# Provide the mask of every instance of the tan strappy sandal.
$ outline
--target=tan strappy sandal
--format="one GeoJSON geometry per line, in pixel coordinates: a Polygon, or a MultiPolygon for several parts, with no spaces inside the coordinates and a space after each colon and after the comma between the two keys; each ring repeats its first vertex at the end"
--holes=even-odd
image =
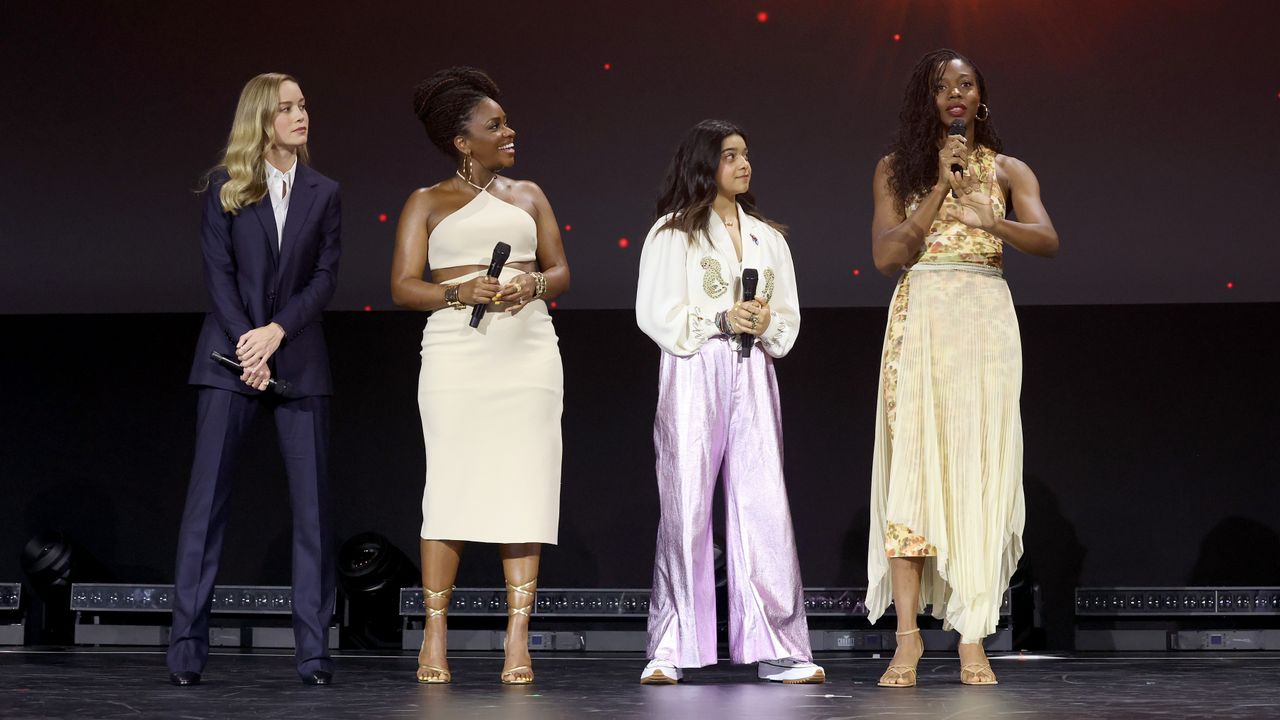
{"type": "Polygon", "coordinates": [[[999,684],[989,662],[983,663],[974,663],[962,665],[960,673],[962,684],[977,686],[990,686],[999,684]]]}
{"type": "Polygon", "coordinates": [[[961,671],[961,682],[966,685],[983,686],[999,685],[999,684],[989,663],[984,664],[971,664],[962,666],[961,671]]]}
{"type": "MultiPolygon", "coordinates": [[[[423,592],[426,619],[423,630],[423,644],[425,648],[426,638],[426,623],[433,618],[447,616],[449,604],[447,601],[444,608],[432,608],[427,605],[427,601],[450,597],[455,587],[442,591],[432,591],[424,587],[423,592]]],[[[446,684],[451,683],[451,672],[447,669],[432,665],[419,663],[416,677],[419,684],[446,684]],[[423,677],[423,670],[434,674],[423,677]]]]}
{"type": "MultiPolygon", "coordinates": [[[[914,665],[890,665],[878,682],[879,687],[900,688],[914,687],[917,683],[917,668],[919,657],[914,665]]],[[[895,637],[900,637],[919,633],[919,627],[911,630],[902,632],[895,632],[895,637]]]]}
{"type": "MultiPolygon", "coordinates": [[[[534,604],[534,597],[536,597],[536,588],[537,578],[519,585],[506,584],[507,592],[519,595],[527,595],[531,598],[527,604],[517,607],[508,602],[508,616],[521,615],[529,617],[534,604]]],[[[502,672],[500,678],[503,685],[525,685],[534,683],[534,675],[530,665],[521,665],[502,672]],[[528,677],[517,677],[526,673],[528,677]]]]}

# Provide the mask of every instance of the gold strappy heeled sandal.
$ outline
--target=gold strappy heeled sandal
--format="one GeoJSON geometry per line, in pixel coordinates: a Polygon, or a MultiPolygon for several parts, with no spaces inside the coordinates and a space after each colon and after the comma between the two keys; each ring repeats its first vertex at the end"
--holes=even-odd
{"type": "MultiPolygon", "coordinates": [[[[878,682],[878,687],[902,688],[913,687],[917,684],[917,668],[919,657],[914,665],[890,665],[878,682]]],[[[911,630],[902,632],[895,632],[895,637],[900,637],[919,633],[919,627],[911,630]]]]}
{"type": "Polygon", "coordinates": [[[962,666],[961,671],[961,683],[967,685],[984,686],[997,685],[998,682],[989,663],[984,664],[971,664],[962,666]]]}
{"type": "MultiPolygon", "coordinates": [[[[507,590],[511,593],[519,595],[526,595],[531,597],[528,603],[518,607],[513,606],[509,600],[508,605],[508,616],[521,615],[529,617],[535,602],[532,598],[536,596],[536,588],[537,578],[519,585],[506,584],[507,590]]],[[[502,672],[500,676],[501,682],[505,685],[525,685],[534,683],[534,675],[530,665],[521,665],[502,672]]]]}
{"type": "Polygon", "coordinates": [[[989,662],[979,663],[962,664],[960,674],[962,684],[977,686],[990,686],[999,684],[989,662]]]}
{"type": "MultiPolygon", "coordinates": [[[[423,589],[424,607],[426,614],[423,631],[423,647],[426,643],[426,623],[437,617],[443,618],[447,616],[449,604],[447,600],[444,608],[433,608],[427,605],[427,601],[450,597],[455,587],[442,591],[432,591],[424,587],[423,589]]],[[[417,682],[423,684],[446,684],[451,683],[451,672],[447,669],[427,664],[420,663],[416,674],[417,682]],[[424,669],[432,674],[424,677],[423,673],[424,669]]]]}

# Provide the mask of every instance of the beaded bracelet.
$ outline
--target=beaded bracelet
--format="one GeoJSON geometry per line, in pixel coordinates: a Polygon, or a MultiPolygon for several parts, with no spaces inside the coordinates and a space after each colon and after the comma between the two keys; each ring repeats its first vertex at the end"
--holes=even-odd
{"type": "Polygon", "coordinates": [[[532,299],[538,299],[545,295],[547,288],[547,282],[543,273],[535,271],[529,274],[535,279],[535,290],[532,299]]]}
{"type": "Polygon", "coordinates": [[[728,316],[728,310],[717,312],[715,318],[715,324],[717,328],[722,334],[729,335],[733,335],[728,316]]]}

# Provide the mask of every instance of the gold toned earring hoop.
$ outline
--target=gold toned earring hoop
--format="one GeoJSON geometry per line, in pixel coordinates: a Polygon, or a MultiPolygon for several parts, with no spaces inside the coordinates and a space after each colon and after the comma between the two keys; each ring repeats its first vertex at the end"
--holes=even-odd
{"type": "Polygon", "coordinates": [[[988,106],[984,103],[980,103],[979,110],[982,114],[980,115],[975,115],[975,119],[979,121],[986,121],[990,116],[990,110],[988,106]]]}
{"type": "Polygon", "coordinates": [[[470,154],[466,154],[464,163],[466,179],[468,183],[473,183],[472,170],[472,159],[470,154]]]}

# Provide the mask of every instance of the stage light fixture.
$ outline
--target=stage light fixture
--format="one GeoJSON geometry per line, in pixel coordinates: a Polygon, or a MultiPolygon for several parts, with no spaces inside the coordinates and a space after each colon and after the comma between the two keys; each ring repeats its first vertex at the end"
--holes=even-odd
{"type": "MultiPolygon", "coordinates": [[[[645,588],[613,589],[576,589],[549,588],[538,590],[534,613],[538,615],[554,615],[560,617],[595,617],[648,616],[650,590],[645,588]]],[[[805,588],[804,601],[807,614],[814,616],[865,617],[867,613],[865,602],[865,588],[805,588]]],[[[506,616],[506,591],[501,588],[455,588],[449,610],[450,616],[506,616]]],[[[421,588],[406,587],[400,589],[400,614],[404,617],[417,617],[425,615],[421,588]]],[[[1010,611],[1010,596],[1006,591],[1000,606],[1000,616],[1008,616],[1010,611]]],[[[891,604],[887,614],[895,612],[891,604]]]]}
{"type": "Polygon", "coordinates": [[[25,628],[21,611],[21,583],[0,583],[0,646],[14,646],[24,644],[25,628]]]}
{"type": "Polygon", "coordinates": [[[0,610],[16,610],[20,608],[21,592],[21,583],[0,583],[0,610]]]}
{"type": "Polygon", "coordinates": [[[344,644],[365,649],[398,647],[400,642],[400,619],[394,610],[399,589],[405,585],[419,583],[419,574],[417,568],[402,551],[383,535],[366,531],[352,537],[343,544],[338,553],[338,569],[340,584],[347,599],[347,621],[344,628],[344,644]]]}
{"type": "MultiPolygon", "coordinates": [[[[650,589],[583,589],[539,588],[533,614],[540,616],[553,616],[571,618],[648,617],[650,589]]],[[[507,608],[505,588],[455,588],[449,610],[450,616],[484,616],[505,617],[507,608]]],[[[420,617],[425,615],[421,588],[408,587],[400,589],[400,615],[404,617],[420,617]]]]}
{"type": "MultiPolygon", "coordinates": [[[[108,583],[76,583],[72,585],[70,609],[79,612],[153,612],[166,613],[172,611],[173,585],[151,585],[108,583]]],[[[214,589],[211,613],[218,614],[288,615],[292,613],[292,588],[285,586],[219,586],[214,589]]]]}
{"type": "Polygon", "coordinates": [[[1129,651],[1280,650],[1280,587],[1182,587],[1077,588],[1075,598],[1075,648],[1086,651],[1129,651]]]}
{"type": "Polygon", "coordinates": [[[1159,615],[1180,616],[1245,615],[1280,615],[1280,587],[1158,587],[1076,588],[1076,615],[1097,617],[1159,615]]]}
{"type": "MultiPolygon", "coordinates": [[[[834,617],[852,616],[857,617],[865,617],[868,613],[865,603],[866,588],[858,587],[849,588],[805,588],[804,593],[806,614],[817,617],[829,616],[834,617]]],[[[999,610],[1000,617],[1009,617],[1011,610],[1011,601],[1010,594],[1007,590],[1002,598],[999,610]]],[[[891,603],[886,610],[887,615],[896,615],[894,607],[891,603]]],[[[920,612],[922,616],[930,613],[931,607],[926,605],[920,612]]]]}

